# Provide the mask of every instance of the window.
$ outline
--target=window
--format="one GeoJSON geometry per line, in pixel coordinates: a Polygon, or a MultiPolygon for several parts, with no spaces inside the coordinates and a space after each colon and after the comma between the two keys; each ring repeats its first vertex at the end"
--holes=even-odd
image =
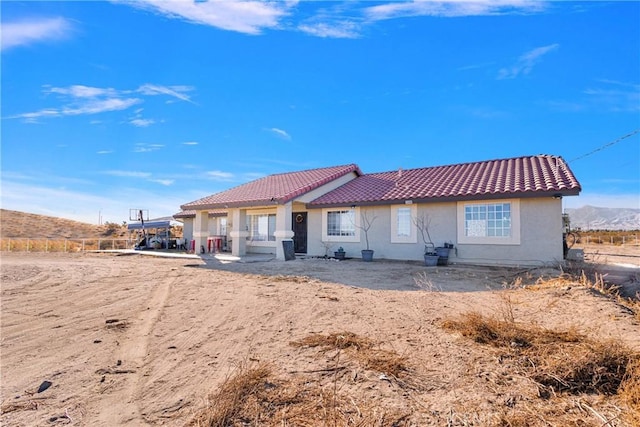
{"type": "Polygon", "coordinates": [[[275,237],[274,232],[275,232],[276,216],[275,214],[262,214],[258,215],[247,215],[247,224],[249,233],[248,240],[253,241],[275,241],[275,237]]]}
{"type": "Polygon", "coordinates": [[[410,234],[411,228],[411,209],[407,207],[397,208],[397,228],[396,237],[409,237],[411,233],[410,234]]]}
{"type": "Polygon", "coordinates": [[[417,243],[417,230],[414,221],[417,215],[417,205],[409,203],[408,204],[398,205],[392,205],[390,208],[390,232],[390,243],[417,243]]]}
{"type": "Polygon", "coordinates": [[[346,210],[342,211],[327,211],[327,236],[355,236],[355,215],[353,210],[346,210]]]}
{"type": "Polygon", "coordinates": [[[519,202],[516,198],[509,200],[505,200],[494,203],[478,203],[470,202],[458,204],[458,239],[459,243],[479,244],[520,244],[520,213],[519,202]]]}
{"type": "Polygon", "coordinates": [[[226,217],[222,217],[220,218],[219,227],[219,235],[226,236],[227,234],[227,219],[226,217]]]}
{"type": "Polygon", "coordinates": [[[465,206],[465,236],[472,237],[511,237],[511,203],[498,203],[496,204],[478,204],[469,206],[465,206]]]}

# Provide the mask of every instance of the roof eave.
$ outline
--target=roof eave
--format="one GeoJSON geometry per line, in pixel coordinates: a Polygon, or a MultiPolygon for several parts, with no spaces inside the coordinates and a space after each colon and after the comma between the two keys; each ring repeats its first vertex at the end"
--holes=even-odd
{"type": "Polygon", "coordinates": [[[356,201],[336,203],[307,203],[305,208],[312,209],[347,207],[375,206],[419,203],[429,203],[452,202],[466,201],[489,200],[520,198],[542,198],[547,197],[560,198],[566,196],[578,196],[581,190],[579,187],[572,189],[568,189],[548,191],[507,193],[460,195],[458,196],[433,197],[423,198],[408,198],[387,200],[365,201],[356,201]]]}

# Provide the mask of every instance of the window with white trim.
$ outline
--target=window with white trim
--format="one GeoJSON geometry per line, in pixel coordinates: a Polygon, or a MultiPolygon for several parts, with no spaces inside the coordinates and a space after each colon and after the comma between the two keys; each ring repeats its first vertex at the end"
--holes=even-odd
{"type": "Polygon", "coordinates": [[[274,214],[260,214],[258,215],[247,215],[247,224],[249,233],[248,240],[253,241],[275,241],[276,215],[274,214]]]}
{"type": "Polygon", "coordinates": [[[417,243],[417,229],[414,222],[417,212],[417,205],[413,204],[405,204],[403,205],[393,205],[390,207],[391,211],[391,222],[390,226],[391,234],[390,239],[391,243],[417,243]]]}
{"type": "Polygon", "coordinates": [[[327,211],[327,228],[326,230],[327,236],[355,236],[355,214],[353,209],[348,210],[334,211],[327,211]]]}
{"type": "Polygon", "coordinates": [[[225,217],[220,217],[219,228],[219,235],[226,236],[227,234],[227,218],[225,217]]]}
{"type": "Polygon", "coordinates": [[[481,244],[520,244],[520,215],[519,200],[514,199],[491,202],[459,202],[458,207],[458,243],[481,244]]]}
{"type": "Polygon", "coordinates": [[[465,236],[472,237],[511,237],[511,203],[493,203],[491,204],[476,204],[465,207],[465,236]]]}

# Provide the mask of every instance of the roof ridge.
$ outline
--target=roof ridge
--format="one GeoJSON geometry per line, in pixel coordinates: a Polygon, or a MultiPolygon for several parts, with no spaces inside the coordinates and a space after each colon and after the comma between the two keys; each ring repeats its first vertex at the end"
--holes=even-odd
{"type": "Polygon", "coordinates": [[[528,155],[512,157],[499,158],[488,160],[470,161],[459,163],[445,164],[412,168],[399,167],[399,169],[368,173],[363,175],[377,175],[391,173],[397,173],[400,168],[403,173],[417,170],[421,170],[441,168],[448,168],[476,164],[483,164],[497,162],[508,161],[529,158],[554,158],[562,160],[563,163],[566,163],[563,157],[558,155],[544,154],[537,155],[528,155]]]}

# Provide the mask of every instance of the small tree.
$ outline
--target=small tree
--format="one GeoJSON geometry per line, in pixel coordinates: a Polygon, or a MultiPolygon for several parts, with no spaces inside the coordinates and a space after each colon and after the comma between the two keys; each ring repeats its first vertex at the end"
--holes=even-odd
{"type": "Polygon", "coordinates": [[[373,223],[377,217],[374,215],[370,217],[369,216],[367,211],[363,210],[361,214],[361,223],[355,225],[365,233],[366,250],[370,250],[369,244],[368,233],[373,223]]]}
{"type": "Polygon", "coordinates": [[[419,216],[412,219],[420,233],[423,241],[425,245],[425,254],[432,253],[435,249],[435,245],[432,240],[430,234],[429,230],[431,223],[431,219],[425,212],[419,216]],[[428,249],[430,246],[431,250],[428,249]]]}

